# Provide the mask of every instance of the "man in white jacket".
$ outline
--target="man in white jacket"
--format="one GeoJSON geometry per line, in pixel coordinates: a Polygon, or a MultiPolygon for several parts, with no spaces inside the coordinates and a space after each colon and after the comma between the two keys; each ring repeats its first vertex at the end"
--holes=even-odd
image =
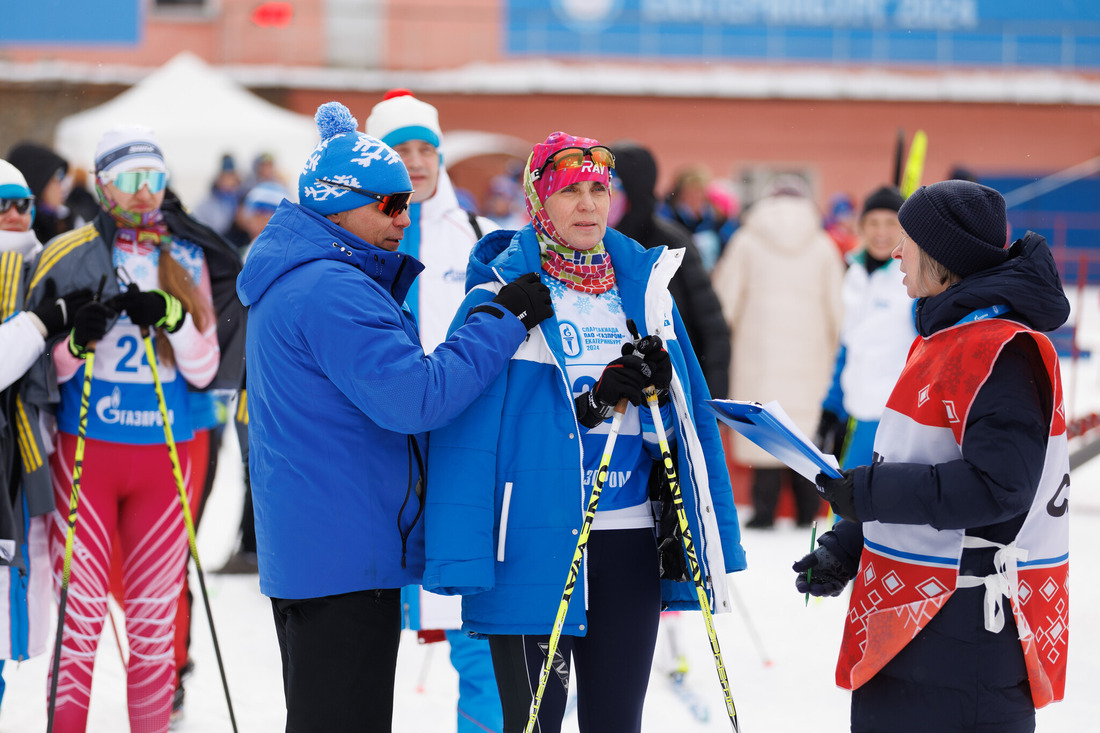
{"type": "MultiPolygon", "coordinates": [[[[492,221],[461,209],[440,153],[442,138],[437,108],[414,97],[408,90],[394,89],[373,107],[365,126],[366,133],[382,140],[400,155],[409,174],[414,191],[408,211],[411,223],[405,230],[399,250],[417,258],[425,268],[408,293],[406,303],[417,317],[423,349],[428,354],[446,339],[448,328],[465,295],[466,268],[473,245],[485,234],[501,228],[492,221]]],[[[438,596],[422,590],[419,586],[409,586],[402,591],[403,625],[421,631],[421,636],[431,640],[443,628],[451,649],[451,661],[459,674],[458,733],[502,732],[503,718],[487,640],[467,637],[461,630],[461,596],[438,596]]]]}
{"type": "Polygon", "coordinates": [[[465,293],[466,266],[472,247],[483,235],[500,228],[491,220],[466,211],[460,206],[439,150],[442,140],[436,107],[415,98],[407,89],[390,90],[372,110],[365,126],[366,133],[382,140],[400,155],[409,173],[414,190],[408,212],[412,223],[407,229],[399,249],[419,259],[426,267],[409,294],[407,303],[417,317],[424,351],[429,353],[446,338],[446,332],[465,293]]]}

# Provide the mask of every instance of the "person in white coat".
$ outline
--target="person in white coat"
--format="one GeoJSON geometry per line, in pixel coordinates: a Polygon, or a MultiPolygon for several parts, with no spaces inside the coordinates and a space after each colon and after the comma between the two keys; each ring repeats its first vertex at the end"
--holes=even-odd
{"type": "Polygon", "coordinates": [[[910,348],[917,334],[914,319],[914,300],[906,293],[899,261],[890,257],[903,233],[896,214],[905,200],[895,186],[881,186],[865,198],[857,227],[861,248],[850,256],[843,288],[844,318],[832,383],[824,399],[815,441],[821,449],[836,456],[844,468],[872,464],[874,437],[887,400],[904,366],[910,348]]]}
{"type": "MultiPolygon", "coordinates": [[[[731,333],[730,399],[764,402],[777,401],[805,434],[811,435],[818,421],[820,401],[829,383],[842,319],[841,289],[844,269],[840,254],[822,225],[820,214],[801,178],[784,174],[767,185],[761,198],[743,215],[743,223],[724,250],[711,276],[731,333]]],[[[733,443],[733,459],[754,469],[753,492],[754,515],[745,525],[751,528],[771,528],[783,483],[794,489],[798,524],[808,526],[821,506],[814,484],[798,476],[765,451],[738,434],[733,443]]]]}
{"type": "MultiPolygon", "coordinates": [[[[21,661],[45,652],[49,629],[51,603],[47,521],[53,506],[46,459],[50,438],[39,424],[36,407],[25,396],[22,378],[44,353],[47,341],[71,328],[73,313],[93,298],[90,289],[46,299],[33,310],[22,310],[29,272],[42,249],[32,228],[36,201],[22,173],[6,160],[0,160],[0,355],[0,464],[0,564],[0,673],[7,659],[21,661]]],[[[0,676],[0,702],[5,684],[0,676]]]]}
{"type": "MultiPolygon", "coordinates": [[[[402,88],[389,91],[373,109],[365,124],[366,133],[382,140],[399,154],[409,174],[414,191],[408,212],[411,221],[398,249],[417,258],[425,268],[410,290],[405,302],[417,317],[423,350],[428,354],[446,339],[448,328],[466,294],[466,268],[473,245],[485,234],[500,228],[495,222],[461,208],[443,162],[441,150],[442,136],[437,109],[402,88]]],[[[423,640],[439,639],[441,629],[450,645],[451,662],[459,674],[458,733],[502,732],[503,718],[487,641],[470,637],[461,631],[461,596],[441,596],[426,592],[419,586],[407,586],[402,593],[403,625],[419,630],[423,640]]]]}

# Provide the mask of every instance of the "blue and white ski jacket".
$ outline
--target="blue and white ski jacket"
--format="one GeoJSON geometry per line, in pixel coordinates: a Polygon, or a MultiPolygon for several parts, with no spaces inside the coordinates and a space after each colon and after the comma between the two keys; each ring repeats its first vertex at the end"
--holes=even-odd
{"type": "Polygon", "coordinates": [[[423,353],[414,319],[403,304],[408,288],[423,266],[411,256],[375,247],[309,210],[284,200],[253,247],[238,281],[239,297],[250,309],[246,343],[250,465],[262,593],[275,598],[311,598],[369,589],[396,588],[421,581],[424,559],[417,449],[426,450],[424,431],[443,425],[456,416],[495,378],[527,333],[519,319],[505,311],[475,314],[430,356],[423,353]]]}
{"type": "MultiPolygon", "coordinates": [[[[486,634],[548,633],[552,627],[589,498],[584,485],[584,462],[573,394],[566,374],[559,320],[553,317],[543,322],[479,399],[447,426],[432,432],[428,464],[429,486],[426,514],[427,556],[424,587],[443,594],[463,594],[463,630],[486,634]]],[[[647,249],[609,228],[603,240],[613,262],[626,318],[633,319],[642,333],[661,336],[675,368],[671,391],[676,437],[677,469],[692,535],[715,613],[730,611],[725,574],[746,568],[727,468],[715,418],[702,406],[710,394],[667,287],[684,250],[647,249]]],[[[467,296],[456,318],[492,298],[502,285],[523,273],[540,270],[539,249],[532,225],[517,232],[501,231],[489,234],[475,246],[467,273],[467,296]]],[[[698,598],[692,582],[661,581],[664,601],[671,608],[698,609],[698,598]]],[[[562,633],[585,634],[585,571],[581,571],[562,633]]]]}

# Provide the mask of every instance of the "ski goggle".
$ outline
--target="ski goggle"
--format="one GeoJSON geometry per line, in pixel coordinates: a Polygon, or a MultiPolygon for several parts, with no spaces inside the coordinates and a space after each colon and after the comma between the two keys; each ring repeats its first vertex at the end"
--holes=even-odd
{"type": "Polygon", "coordinates": [[[7,213],[10,209],[15,208],[16,212],[21,215],[25,214],[34,206],[34,196],[22,198],[0,198],[0,214],[7,213]]]}
{"type": "Polygon", "coordinates": [[[113,183],[115,187],[125,194],[135,194],[144,186],[153,194],[159,193],[165,188],[167,180],[167,173],[163,171],[151,170],[134,170],[117,173],[112,177],[101,174],[101,178],[113,183]]]}
{"type": "Polygon", "coordinates": [[[382,213],[391,218],[398,218],[408,207],[413,191],[399,192],[388,194],[382,194],[355,187],[345,183],[340,183],[325,179],[317,178],[317,182],[349,190],[379,202],[382,213]]]}
{"type": "Polygon", "coordinates": [[[532,179],[538,180],[546,173],[547,169],[558,171],[581,167],[586,159],[596,166],[613,169],[615,164],[614,156],[611,150],[605,146],[599,145],[590,148],[582,147],[566,147],[554,152],[547,159],[532,175],[532,179]]]}

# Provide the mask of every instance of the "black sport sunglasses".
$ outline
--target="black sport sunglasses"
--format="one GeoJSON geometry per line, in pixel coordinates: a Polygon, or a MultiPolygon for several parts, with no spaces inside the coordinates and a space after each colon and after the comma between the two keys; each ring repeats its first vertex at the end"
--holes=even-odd
{"type": "Polygon", "coordinates": [[[370,191],[343,183],[317,178],[317,182],[349,190],[379,202],[382,213],[392,218],[396,218],[408,208],[413,191],[399,192],[388,194],[382,194],[370,191]]]}

